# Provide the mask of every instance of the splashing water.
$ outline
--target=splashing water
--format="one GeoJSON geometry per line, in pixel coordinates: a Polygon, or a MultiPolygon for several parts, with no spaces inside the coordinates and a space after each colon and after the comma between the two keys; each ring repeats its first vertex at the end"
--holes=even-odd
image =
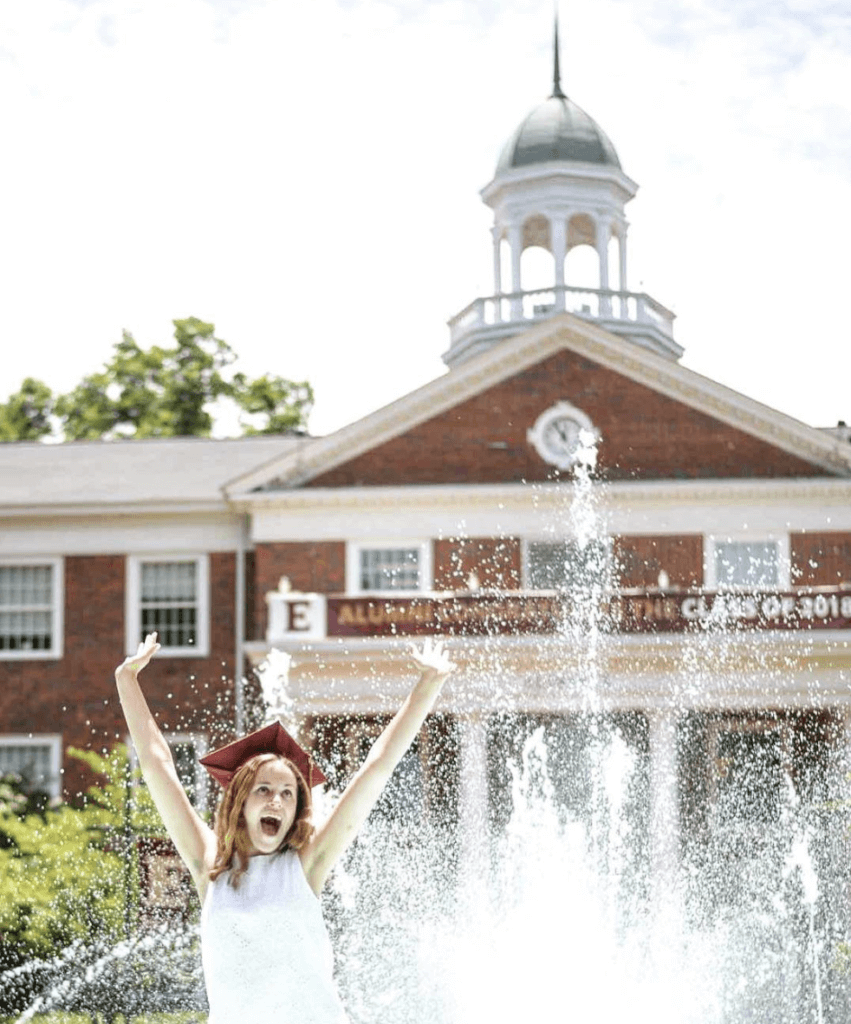
{"type": "MultiPolygon", "coordinates": [[[[654,877],[651,825],[653,776],[648,720],[641,712],[605,710],[605,662],[613,628],[600,613],[601,598],[614,582],[599,484],[594,479],[596,452],[591,435],[582,441],[572,484],[565,486],[565,512],[551,536],[571,539],[566,551],[567,611],[559,637],[539,641],[570,654],[578,676],[579,710],[563,715],[519,713],[504,699],[488,723],[479,766],[488,792],[488,820],[467,819],[451,801],[440,813],[424,814],[426,787],[415,754],[402,763],[395,783],[329,884],[324,904],[336,951],[338,981],[353,1024],[514,1024],[515,1020],[655,1024],[839,1024],[851,1010],[847,978],[834,970],[832,951],[845,934],[841,831],[825,777],[793,781],[783,759],[784,736],[803,736],[797,719],[762,715],[755,730],[725,732],[723,715],[706,713],[683,714],[676,755],[681,769],[679,800],[683,809],[681,863],[667,875],[654,877]],[[712,786],[688,765],[700,758],[713,765],[712,786]]],[[[720,613],[682,646],[682,673],[671,702],[693,696],[734,663],[720,613]]],[[[88,952],[91,968],[72,994],[67,987],[79,949],[55,964],[54,982],[40,964],[46,992],[20,1020],[46,1008],[78,1006],[89,984],[127,967],[133,958],[123,945],[88,952]]],[[[283,716],[289,729],[299,724],[287,687],[288,659],[273,651],[259,676],[269,716],[283,716]]],[[[429,770],[453,790],[459,741],[450,732],[429,770]]],[[[168,982],[173,976],[164,940],[151,937],[138,946],[168,982]]],[[[488,648],[490,679],[511,690],[493,647],[488,648]]],[[[311,725],[320,747],[338,725],[318,719],[311,725]]],[[[179,944],[182,966],[196,954],[192,929],[179,944]]]]}
{"type": "Polygon", "coordinates": [[[277,719],[295,737],[297,714],[294,701],[289,693],[287,685],[292,658],[286,652],[273,648],[256,671],[261,687],[262,697],[265,708],[265,722],[269,723],[277,719]]]}
{"type": "MultiPolygon", "coordinates": [[[[518,1018],[559,1022],[587,1020],[613,1024],[626,1020],[656,1024],[825,1024],[849,1019],[849,980],[830,965],[846,926],[840,821],[828,802],[837,774],[834,764],[793,783],[781,748],[800,742],[816,719],[782,709],[753,715],[742,730],[721,712],[688,711],[719,672],[732,674],[743,646],[741,633],[728,639],[724,605],[682,644],[682,674],[669,701],[679,720],[672,761],[660,770],[677,773],[683,814],[680,865],[661,875],[652,853],[653,781],[648,720],[643,714],[605,711],[605,665],[613,630],[599,609],[614,576],[591,446],[576,468],[560,536],[569,536],[568,611],[555,644],[572,653],[580,678],[581,712],[559,715],[493,714],[487,737],[490,821],[473,834],[396,825],[391,816],[374,818],[338,877],[328,911],[336,929],[340,980],[354,1021],[378,1024],[513,1024],[518,1018]],[[707,780],[690,766],[702,757],[717,792],[692,794],[707,780]],[[464,871],[464,858],[478,846],[487,853],[474,872],[464,871]]],[[[759,662],[759,636],[746,639],[759,662]]]]}
{"type": "Polygon", "coordinates": [[[74,942],[50,960],[34,960],[0,975],[0,992],[11,1005],[17,992],[31,992],[34,988],[42,990],[15,1020],[15,1024],[26,1024],[41,1015],[58,1009],[73,1013],[100,1013],[108,1020],[121,1013],[126,1020],[143,1013],[184,1011],[188,1008],[204,1006],[203,984],[198,968],[198,936],[195,927],[170,924],[116,943],[103,939],[74,942]]]}

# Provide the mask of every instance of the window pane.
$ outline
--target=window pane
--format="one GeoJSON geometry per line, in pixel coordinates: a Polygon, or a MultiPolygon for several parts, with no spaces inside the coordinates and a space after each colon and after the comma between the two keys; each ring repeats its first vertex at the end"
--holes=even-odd
{"type": "Polygon", "coordinates": [[[530,589],[555,590],[566,590],[603,584],[610,565],[608,547],[603,541],[593,540],[582,547],[572,541],[535,541],[528,544],[528,585],[530,589]]]}
{"type": "Polygon", "coordinates": [[[360,551],[360,591],[416,590],[420,588],[419,548],[380,548],[360,551]]]}
{"type": "Polygon", "coordinates": [[[140,569],[141,598],[140,603],[140,638],[155,630],[159,635],[159,641],[164,647],[181,648],[194,646],[197,642],[198,601],[197,596],[197,563],[193,560],[177,562],[142,562],[140,569]]]}
{"type": "Polygon", "coordinates": [[[182,647],[193,646],[196,641],[197,609],[189,607],[160,607],[141,608],[142,631],[143,636],[151,632],[157,632],[159,641],[163,647],[182,647]]]}
{"type": "Polygon", "coordinates": [[[143,602],[174,601],[196,601],[196,562],[157,563],[143,563],[141,567],[141,594],[143,602]]]}
{"type": "Polygon", "coordinates": [[[775,542],[720,542],[715,545],[715,557],[716,579],[719,586],[736,586],[749,587],[776,586],[779,580],[778,547],[775,542]]]}
{"type": "Polygon", "coordinates": [[[52,646],[53,622],[53,566],[12,566],[0,566],[0,651],[50,650],[52,646]]]}
{"type": "Polygon", "coordinates": [[[24,780],[25,788],[47,792],[51,790],[51,747],[47,744],[0,744],[0,775],[17,774],[24,780]]]}
{"type": "Polygon", "coordinates": [[[0,607],[14,607],[40,605],[50,606],[52,599],[52,566],[0,566],[0,607]]]}

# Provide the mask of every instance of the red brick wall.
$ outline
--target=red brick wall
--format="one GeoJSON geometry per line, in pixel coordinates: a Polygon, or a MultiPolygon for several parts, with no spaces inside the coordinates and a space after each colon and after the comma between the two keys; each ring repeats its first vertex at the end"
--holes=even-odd
{"type": "Polygon", "coordinates": [[[439,539],[434,541],[434,586],[436,590],[463,590],[467,588],[470,572],[476,572],[481,587],[514,590],[520,588],[521,574],[520,539],[512,537],[498,538],[439,539]]]}
{"type": "Polygon", "coordinates": [[[266,593],[277,589],[280,578],[284,576],[288,577],[294,590],[322,593],[341,593],[345,591],[346,546],[344,541],[327,541],[323,542],[284,542],[260,544],[256,545],[254,555],[255,590],[254,595],[254,639],[264,639],[267,621],[266,593]]]}
{"type": "Polygon", "coordinates": [[[822,533],[793,533],[790,537],[790,547],[792,582],[799,586],[851,586],[851,533],[826,532],[822,533]]]}
{"type": "Polygon", "coordinates": [[[256,580],[256,559],[254,551],[245,552],[245,619],[243,637],[248,638],[254,638],[256,634],[256,608],[255,595],[257,591],[256,580]]]}
{"type": "Polygon", "coordinates": [[[540,413],[559,400],[567,400],[585,412],[602,435],[599,463],[601,475],[608,479],[639,479],[827,476],[824,470],[573,353],[564,350],[376,448],[312,480],[307,486],[328,487],[371,485],[540,481],[552,477],[554,468],[544,462],[526,440],[526,433],[540,413]]]}
{"type": "MultiPolygon", "coordinates": [[[[103,752],[126,738],[126,728],[114,687],[114,668],[124,657],[124,599],[125,561],[123,556],[75,556],[65,558],[64,657],[60,660],[0,661],[0,733],[60,733],[64,744],[103,752]]],[[[234,643],[234,554],[224,553],[210,555],[211,655],[207,658],[164,658],[153,661],[141,676],[149,704],[165,729],[213,733],[225,731],[233,716],[232,703],[234,643]]],[[[73,798],[90,784],[91,776],[75,759],[63,758],[65,794],[73,798]]]]}
{"type": "Polygon", "coordinates": [[[703,581],[703,538],[701,534],[690,535],[622,536],[614,538],[614,551],[620,587],[656,589],[661,570],[667,573],[671,587],[691,589],[701,586],[703,581]]]}

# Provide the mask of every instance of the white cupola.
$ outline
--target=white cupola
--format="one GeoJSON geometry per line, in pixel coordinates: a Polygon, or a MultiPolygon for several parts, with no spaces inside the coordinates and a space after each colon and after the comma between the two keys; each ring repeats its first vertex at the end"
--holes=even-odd
{"type": "Polygon", "coordinates": [[[443,359],[450,367],[528,327],[530,323],[566,310],[599,323],[607,329],[671,359],[679,359],[683,350],[673,339],[673,314],[646,294],[627,291],[627,233],[626,204],[635,196],[638,186],[623,172],[614,146],[595,121],[563,93],[560,80],[558,26],[555,21],[552,94],[526,116],[503,147],[492,181],[481,191],[482,199],[494,211],[493,242],[494,295],[478,299],[450,320],[451,344],[443,359]],[[565,259],[572,249],[583,244],[594,248],[598,273],[596,288],[580,287],[565,278],[565,259]],[[552,277],[548,287],[529,289],[521,275],[521,255],[532,245],[546,250],[552,258],[552,277]],[[506,247],[508,274],[503,266],[506,247]]]}

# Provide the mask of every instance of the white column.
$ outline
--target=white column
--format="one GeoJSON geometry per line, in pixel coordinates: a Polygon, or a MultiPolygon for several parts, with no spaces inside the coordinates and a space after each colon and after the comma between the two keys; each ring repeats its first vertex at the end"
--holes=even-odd
{"type": "Polygon", "coordinates": [[[675,712],[667,709],[650,711],[649,716],[650,777],[651,794],[650,807],[651,822],[650,855],[651,886],[658,905],[664,897],[674,895],[679,867],[679,805],[677,759],[677,717],[675,712]]]}
{"type": "Polygon", "coordinates": [[[555,288],[554,301],[555,309],[560,311],[565,309],[564,274],[564,265],[566,253],[566,221],[563,216],[549,217],[551,247],[555,272],[554,276],[555,288]]]}
{"type": "Polygon", "coordinates": [[[487,770],[487,719],[483,714],[475,713],[459,719],[460,733],[460,781],[459,804],[460,872],[462,879],[462,892],[465,887],[473,899],[473,889],[478,890],[486,880],[487,871],[489,816],[487,770]]]}
{"type": "Polygon", "coordinates": [[[627,282],[627,261],[626,254],[627,232],[627,224],[623,223],[619,225],[618,239],[619,261],[619,290],[623,292],[628,291],[627,282]]]}
{"type": "MultiPolygon", "coordinates": [[[[845,707],[841,713],[841,732],[836,739],[838,748],[835,755],[829,797],[840,808],[847,808],[851,799],[851,708],[845,707]]],[[[836,838],[831,844],[836,851],[835,860],[847,865],[851,851],[851,838],[847,826],[848,816],[847,811],[843,814],[836,814],[831,831],[836,838]]],[[[844,901],[847,915],[851,910],[851,902],[846,895],[844,901]]]]}
{"type": "Polygon", "coordinates": [[[511,289],[514,294],[510,302],[510,320],[517,320],[522,319],[522,299],[519,293],[522,291],[521,278],[522,232],[522,226],[514,224],[509,227],[507,233],[511,259],[511,289]]]}
{"type": "Polygon", "coordinates": [[[501,301],[498,299],[502,292],[501,242],[502,234],[502,229],[498,224],[491,229],[493,242],[493,261],[494,283],[494,294],[497,298],[496,302],[497,320],[502,319],[501,314],[501,301]]]}
{"type": "MultiPolygon", "coordinates": [[[[599,287],[602,292],[609,289],[609,277],[608,256],[609,242],[611,235],[611,221],[607,218],[596,218],[596,247],[599,265],[599,287]]],[[[611,316],[611,300],[609,296],[601,294],[599,302],[599,315],[606,317],[611,316]]]]}

